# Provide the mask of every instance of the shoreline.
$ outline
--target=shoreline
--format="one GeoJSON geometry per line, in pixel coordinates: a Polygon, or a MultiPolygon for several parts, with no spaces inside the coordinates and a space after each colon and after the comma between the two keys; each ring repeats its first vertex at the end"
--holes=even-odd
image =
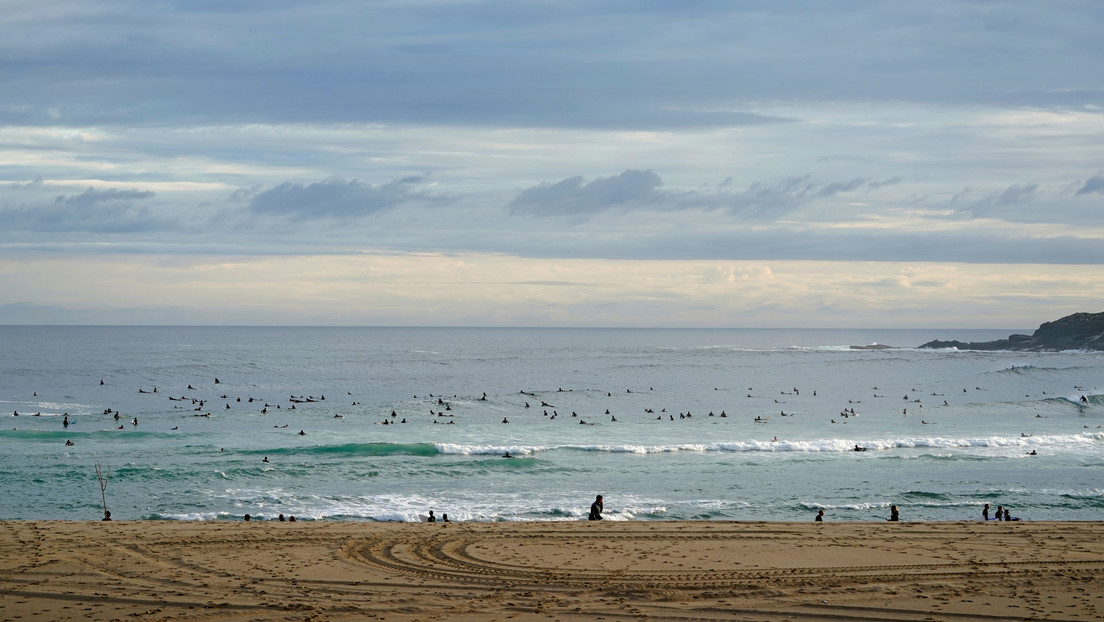
{"type": "Polygon", "coordinates": [[[651,619],[779,620],[801,618],[935,620],[1022,619],[1089,620],[1104,617],[1104,522],[1050,521],[989,524],[978,521],[883,522],[573,521],[415,523],[326,521],[28,521],[0,521],[0,618],[65,620],[164,619],[277,620],[448,619],[478,621],[618,618],[651,619]]]}

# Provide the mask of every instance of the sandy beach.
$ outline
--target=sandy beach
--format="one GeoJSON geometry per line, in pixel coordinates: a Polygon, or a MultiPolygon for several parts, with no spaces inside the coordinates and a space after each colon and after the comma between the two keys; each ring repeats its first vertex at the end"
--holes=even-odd
{"type": "Polygon", "coordinates": [[[566,522],[515,523],[171,522],[87,522],[15,521],[0,523],[0,620],[591,620],[600,619],[705,620],[873,619],[881,620],[1089,620],[1104,617],[1104,523],[898,523],[566,522]]]}

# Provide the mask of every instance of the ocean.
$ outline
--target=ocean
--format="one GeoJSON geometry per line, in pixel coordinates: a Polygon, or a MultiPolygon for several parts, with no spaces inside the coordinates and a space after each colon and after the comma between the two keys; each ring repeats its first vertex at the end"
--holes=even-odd
{"type": "Polygon", "coordinates": [[[861,330],[2,326],[0,370],[0,519],[98,520],[104,496],[115,519],[135,520],[270,520],[282,513],[303,520],[416,521],[430,510],[456,521],[584,520],[595,494],[603,494],[607,520],[809,521],[823,508],[827,521],[881,521],[896,504],[904,521],[978,519],[982,504],[1003,505],[1024,520],[1100,520],[1104,500],[1104,354],[1079,352],[1041,353],[919,350],[914,346],[932,339],[989,340],[1028,330],[861,330]],[[109,476],[102,496],[95,465],[109,476]],[[877,342],[892,349],[852,349],[877,342]]]}

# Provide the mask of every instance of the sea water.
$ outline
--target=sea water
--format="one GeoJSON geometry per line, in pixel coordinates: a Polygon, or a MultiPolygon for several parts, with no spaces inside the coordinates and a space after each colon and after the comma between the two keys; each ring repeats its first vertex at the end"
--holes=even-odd
{"type": "Polygon", "coordinates": [[[78,327],[0,326],[0,519],[97,519],[104,501],[117,519],[239,520],[246,513],[269,520],[282,513],[304,520],[414,521],[431,510],[457,521],[583,520],[596,493],[604,495],[607,520],[810,520],[822,508],[828,520],[883,520],[896,504],[904,521],[977,519],[982,504],[1003,505],[1025,520],[1100,520],[1104,505],[1104,355],[1084,352],[1030,353],[915,349],[929,339],[988,340],[1016,331],[409,328],[78,327]],[[103,491],[96,477],[97,463],[108,478],[103,491]],[[891,349],[853,349],[875,343],[897,346],[891,349]]]}

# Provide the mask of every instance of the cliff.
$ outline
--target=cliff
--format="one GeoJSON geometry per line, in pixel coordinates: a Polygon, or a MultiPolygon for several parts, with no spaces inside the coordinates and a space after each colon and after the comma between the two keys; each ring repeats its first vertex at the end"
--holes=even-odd
{"type": "Polygon", "coordinates": [[[956,348],[962,350],[995,350],[1040,351],[1081,350],[1104,351],[1104,312],[1099,313],[1076,313],[1051,322],[1044,323],[1031,335],[1013,334],[1006,339],[984,342],[964,342],[934,340],[917,347],[934,349],[945,348],[956,348]]]}

